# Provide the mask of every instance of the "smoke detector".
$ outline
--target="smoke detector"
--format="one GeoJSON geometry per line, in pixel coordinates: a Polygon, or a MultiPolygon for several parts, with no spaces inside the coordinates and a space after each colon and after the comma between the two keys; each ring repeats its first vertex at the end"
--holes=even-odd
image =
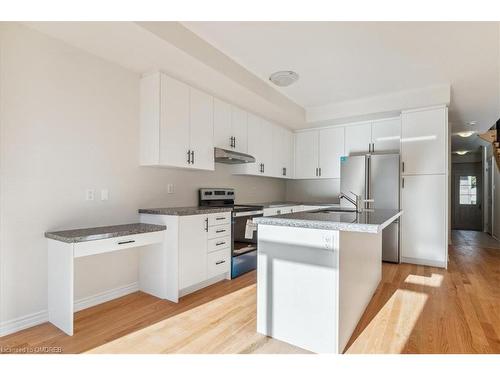
{"type": "Polygon", "coordinates": [[[297,81],[299,79],[299,75],[295,72],[291,71],[280,71],[273,73],[268,79],[276,85],[281,87],[285,87],[290,85],[297,81]]]}

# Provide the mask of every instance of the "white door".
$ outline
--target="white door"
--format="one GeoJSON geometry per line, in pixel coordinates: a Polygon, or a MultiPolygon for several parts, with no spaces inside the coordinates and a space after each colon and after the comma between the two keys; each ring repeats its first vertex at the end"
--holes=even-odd
{"type": "Polygon", "coordinates": [[[161,87],[160,142],[160,164],[165,165],[179,167],[188,167],[190,112],[189,108],[190,104],[190,91],[187,85],[162,74],[161,77],[161,87]]]}
{"type": "Polygon", "coordinates": [[[317,130],[300,132],[295,134],[295,178],[300,179],[311,179],[320,178],[317,175],[319,151],[319,133],[317,130]]]}
{"type": "Polygon", "coordinates": [[[370,151],[370,146],[372,138],[371,133],[371,121],[366,123],[346,124],[345,129],[345,155],[347,156],[353,154],[353,153],[368,152],[370,151]]]}
{"type": "Polygon", "coordinates": [[[376,152],[381,151],[393,151],[398,152],[400,151],[401,129],[401,118],[394,118],[392,119],[387,119],[374,121],[372,124],[372,141],[373,147],[372,151],[376,152]]]}
{"type": "Polygon", "coordinates": [[[320,169],[319,173],[321,178],[340,178],[340,160],[341,156],[344,156],[344,127],[339,127],[337,128],[333,128],[321,130],[319,132],[319,167],[320,169]]]}
{"type": "Polygon", "coordinates": [[[205,281],[207,277],[207,238],[208,219],[207,215],[192,215],[188,216],[183,216],[179,217],[179,244],[178,248],[179,256],[179,288],[183,289],[189,286],[205,281]]]}
{"type": "Polygon", "coordinates": [[[232,127],[232,135],[234,138],[233,142],[234,146],[233,149],[238,152],[247,153],[247,112],[237,107],[233,106],[232,107],[231,121],[232,127]]]}
{"type": "Polygon", "coordinates": [[[190,148],[192,152],[191,165],[195,169],[214,170],[214,152],[213,135],[214,131],[213,124],[213,97],[196,89],[191,88],[190,97],[190,148]]]}
{"type": "Polygon", "coordinates": [[[447,131],[447,107],[403,112],[402,119],[401,160],[404,166],[402,172],[404,175],[421,174],[439,174],[446,173],[447,131]]]}
{"type": "Polygon", "coordinates": [[[447,210],[446,193],[447,185],[445,175],[420,175],[418,176],[406,176],[402,178],[401,201],[401,208],[403,212],[401,219],[401,254],[402,260],[411,263],[416,260],[428,264],[444,265],[447,257],[447,238],[448,232],[446,222],[447,210]]]}
{"type": "Polygon", "coordinates": [[[244,174],[258,175],[262,174],[260,166],[262,162],[262,119],[259,117],[252,114],[248,113],[248,137],[247,142],[248,146],[247,153],[255,158],[255,163],[249,163],[241,166],[245,168],[244,174]]]}
{"type": "Polygon", "coordinates": [[[231,139],[232,135],[231,122],[231,105],[214,97],[214,143],[216,147],[227,149],[231,149],[231,139]]]}

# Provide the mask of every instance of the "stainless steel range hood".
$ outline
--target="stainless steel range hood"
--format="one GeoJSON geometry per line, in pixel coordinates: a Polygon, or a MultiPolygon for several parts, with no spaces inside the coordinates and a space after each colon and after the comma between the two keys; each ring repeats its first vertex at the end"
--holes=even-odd
{"type": "Polygon", "coordinates": [[[253,156],[246,154],[230,150],[226,150],[221,148],[215,148],[214,150],[215,158],[215,162],[220,163],[231,164],[235,164],[254,163],[255,159],[253,156]]]}

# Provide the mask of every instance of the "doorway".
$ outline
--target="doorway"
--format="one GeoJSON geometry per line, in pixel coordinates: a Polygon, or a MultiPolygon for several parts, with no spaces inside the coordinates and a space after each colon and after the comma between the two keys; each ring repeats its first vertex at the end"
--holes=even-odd
{"type": "Polygon", "coordinates": [[[483,200],[482,177],[482,167],[481,162],[472,162],[470,163],[453,163],[452,180],[452,229],[483,231],[483,219],[482,208],[483,200]]]}

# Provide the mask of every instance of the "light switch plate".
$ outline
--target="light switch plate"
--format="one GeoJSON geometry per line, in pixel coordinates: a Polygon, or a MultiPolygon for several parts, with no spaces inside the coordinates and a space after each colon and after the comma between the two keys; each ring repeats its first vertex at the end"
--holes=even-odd
{"type": "Polygon", "coordinates": [[[169,194],[173,194],[174,192],[174,185],[172,184],[167,184],[167,193],[169,194]]]}
{"type": "Polygon", "coordinates": [[[94,189],[88,189],[87,188],[85,197],[86,201],[93,201],[94,199],[94,189]]]}
{"type": "Polygon", "coordinates": [[[107,201],[109,198],[109,191],[106,187],[105,189],[101,189],[101,201],[107,201]]]}

